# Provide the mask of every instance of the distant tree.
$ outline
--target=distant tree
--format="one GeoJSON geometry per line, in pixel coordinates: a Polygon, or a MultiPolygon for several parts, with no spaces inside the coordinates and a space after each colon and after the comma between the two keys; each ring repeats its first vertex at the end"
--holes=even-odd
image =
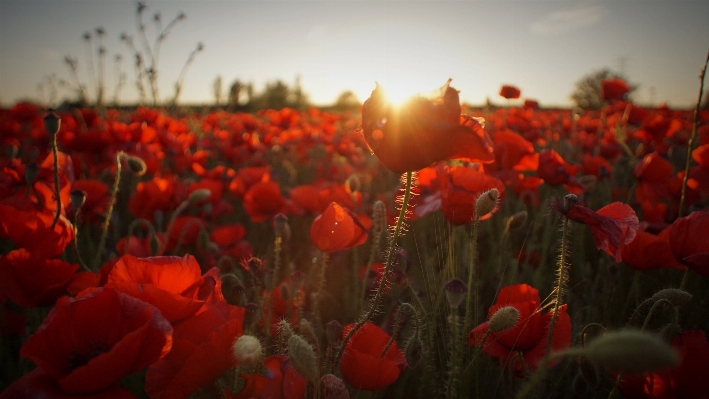
{"type": "Polygon", "coordinates": [[[571,97],[576,106],[583,109],[600,109],[605,104],[601,94],[601,82],[607,79],[618,78],[628,82],[630,89],[628,95],[632,94],[638,86],[630,83],[626,77],[618,73],[611,71],[609,67],[589,73],[576,82],[574,90],[571,97]]]}
{"type": "Polygon", "coordinates": [[[334,104],[333,109],[340,111],[345,111],[347,110],[352,111],[357,110],[362,103],[353,91],[347,90],[341,93],[337,98],[334,104]]]}

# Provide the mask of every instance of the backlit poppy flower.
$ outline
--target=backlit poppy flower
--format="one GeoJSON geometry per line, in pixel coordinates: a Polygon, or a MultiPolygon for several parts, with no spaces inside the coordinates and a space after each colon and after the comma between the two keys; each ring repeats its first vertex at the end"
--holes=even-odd
{"type": "Polygon", "coordinates": [[[297,328],[300,322],[299,315],[299,309],[303,306],[305,297],[305,289],[301,286],[297,287],[289,277],[279,283],[272,291],[264,291],[262,301],[263,305],[261,309],[264,323],[270,323],[270,332],[271,336],[275,336],[278,332],[278,323],[282,320],[287,320],[293,328],[297,328]]]}
{"type": "Polygon", "coordinates": [[[502,130],[495,133],[492,140],[495,144],[495,157],[496,161],[493,167],[496,166],[502,170],[529,171],[537,170],[539,165],[539,156],[535,151],[533,144],[520,135],[510,130],[502,130]]]}
{"type": "MultiPolygon", "coordinates": [[[[344,379],[356,389],[374,391],[386,388],[397,380],[401,372],[406,369],[407,365],[404,354],[395,341],[382,357],[382,352],[391,339],[389,335],[376,325],[366,321],[351,337],[346,346],[340,361],[340,370],[344,379]]],[[[349,324],[343,328],[343,339],[354,328],[354,324],[349,324]]]]}
{"type": "Polygon", "coordinates": [[[606,79],[601,82],[601,95],[603,99],[607,101],[618,100],[623,100],[624,97],[629,90],[629,86],[624,80],[617,78],[613,78],[611,79],[606,79]]]}
{"type": "Polygon", "coordinates": [[[543,179],[545,183],[554,186],[565,184],[568,190],[574,193],[579,193],[583,191],[583,187],[576,178],[575,175],[580,168],[567,162],[557,153],[551,149],[547,149],[539,152],[539,162],[537,172],[539,177],[543,179]]]}
{"type": "Polygon", "coordinates": [[[246,192],[243,199],[243,204],[244,208],[253,222],[262,222],[271,218],[278,213],[287,213],[286,205],[286,201],[281,195],[281,191],[280,187],[276,182],[270,181],[261,181],[252,185],[246,192]]]}
{"type": "Polygon", "coordinates": [[[673,253],[676,260],[685,265],[697,273],[704,276],[709,276],[709,213],[705,211],[695,211],[685,217],[679,218],[666,229],[660,233],[660,237],[669,242],[673,253]]]}
{"type": "Polygon", "coordinates": [[[369,147],[388,168],[397,173],[419,170],[441,160],[456,158],[466,158],[475,162],[490,163],[494,161],[492,145],[483,128],[476,119],[461,115],[461,108],[457,91],[449,86],[450,80],[431,99],[419,95],[412,98],[400,106],[395,106],[387,99],[383,88],[378,85],[362,106],[362,127],[365,139],[369,147]]]}
{"type": "Polygon", "coordinates": [[[672,342],[672,346],[679,352],[681,360],[680,366],[675,369],[663,372],[637,375],[623,375],[619,388],[624,397],[631,399],[709,399],[709,381],[706,377],[709,372],[709,345],[704,331],[698,330],[684,331],[680,336],[675,337],[672,342]]]}
{"type": "Polygon", "coordinates": [[[638,230],[634,238],[630,243],[626,245],[622,253],[622,260],[630,267],[640,270],[646,270],[662,268],[686,269],[687,268],[675,259],[669,242],[655,235],[639,230],[638,230]]]}
{"type": "MultiPolygon", "coordinates": [[[[549,312],[542,314],[540,308],[541,303],[538,290],[526,284],[518,284],[505,287],[500,290],[495,304],[490,307],[487,317],[492,317],[500,308],[508,306],[515,307],[519,312],[519,318],[517,323],[513,328],[497,332],[490,333],[484,344],[482,352],[494,358],[498,358],[503,364],[521,371],[522,366],[517,355],[522,354],[525,366],[534,369],[545,356],[548,333],[553,313],[549,312]]],[[[551,351],[558,351],[568,348],[571,344],[571,322],[567,310],[567,305],[561,305],[559,310],[552,334],[551,351]]],[[[486,321],[471,331],[469,335],[469,345],[481,345],[483,338],[488,331],[490,321],[486,321]]]]}
{"type": "Polygon", "coordinates": [[[184,399],[197,390],[212,383],[229,369],[237,366],[231,347],[236,339],[243,334],[242,326],[245,312],[243,308],[231,305],[223,301],[206,304],[199,312],[181,321],[174,324],[174,335],[173,348],[167,355],[150,366],[146,375],[145,391],[152,399],[184,399]]]}
{"type": "Polygon", "coordinates": [[[175,199],[176,185],[176,181],[175,177],[171,176],[163,178],[156,176],[153,179],[138,183],[135,192],[129,201],[128,208],[133,216],[153,221],[157,210],[161,211],[166,214],[174,209],[179,205],[175,199]]]}
{"type": "Polygon", "coordinates": [[[166,256],[143,258],[137,258],[131,255],[125,255],[116,262],[109,274],[106,286],[114,288],[156,306],[170,322],[175,322],[195,313],[207,302],[217,302],[224,301],[221,291],[221,281],[217,268],[212,268],[202,276],[200,266],[192,255],[185,255],[184,257],[166,256]]]}
{"type": "MultiPolygon", "coordinates": [[[[504,195],[505,187],[503,183],[497,178],[487,175],[477,167],[456,166],[454,167],[446,167],[443,173],[439,174],[439,182],[441,193],[442,210],[447,220],[454,224],[465,224],[474,221],[476,217],[475,210],[475,205],[478,198],[484,192],[494,188],[497,189],[500,197],[504,195]]],[[[497,207],[491,212],[485,215],[479,215],[481,221],[490,218],[497,209],[497,207]]]]}
{"type": "Polygon", "coordinates": [[[499,95],[507,99],[516,99],[520,97],[521,93],[520,89],[514,86],[510,85],[503,85],[500,90],[499,95]]]}
{"type": "Polygon", "coordinates": [[[285,355],[275,355],[265,358],[263,362],[266,369],[266,375],[250,374],[241,374],[238,376],[246,381],[246,385],[239,393],[227,395],[231,399],[301,399],[304,397],[307,385],[307,380],[294,369],[285,355]]]}
{"type": "Polygon", "coordinates": [[[615,258],[616,262],[620,262],[622,258],[622,254],[625,246],[632,242],[639,228],[639,221],[635,212],[631,207],[626,204],[619,202],[614,202],[601,208],[595,212],[586,207],[578,205],[573,205],[567,210],[563,209],[562,205],[558,202],[554,201],[551,206],[561,213],[564,213],[571,220],[588,225],[591,229],[592,234],[597,248],[605,251],[615,258]]]}
{"type": "Polygon", "coordinates": [[[74,238],[75,232],[73,226],[64,216],[60,215],[57,224],[51,229],[55,214],[40,210],[33,202],[22,197],[9,197],[0,201],[0,238],[7,238],[20,248],[24,248],[35,256],[41,258],[52,258],[61,255],[66,247],[74,238]]]}
{"type": "Polygon", "coordinates": [[[26,374],[21,378],[14,382],[0,394],[0,399],[14,399],[18,398],[27,399],[126,399],[138,399],[128,390],[116,385],[112,385],[103,390],[93,393],[77,395],[64,392],[56,379],[41,369],[38,368],[26,374]]]}
{"type": "Polygon", "coordinates": [[[34,335],[28,338],[21,350],[21,355],[33,361],[45,372],[56,379],[64,392],[73,394],[98,392],[110,387],[126,375],[140,371],[167,354],[172,346],[172,328],[169,323],[154,306],[110,288],[101,288],[78,299],[64,297],[60,299],[34,335]]]}
{"type": "Polygon", "coordinates": [[[310,230],[310,236],[312,241],[318,249],[327,253],[348,249],[362,244],[367,241],[368,235],[366,230],[357,217],[348,209],[344,208],[333,202],[328,206],[326,210],[313,221],[310,230]]]}
{"type": "Polygon", "coordinates": [[[50,260],[37,257],[23,248],[10,251],[7,255],[0,256],[0,290],[8,296],[17,304],[26,308],[52,305],[61,296],[65,294],[67,287],[74,276],[79,266],[57,259],[50,260]]]}

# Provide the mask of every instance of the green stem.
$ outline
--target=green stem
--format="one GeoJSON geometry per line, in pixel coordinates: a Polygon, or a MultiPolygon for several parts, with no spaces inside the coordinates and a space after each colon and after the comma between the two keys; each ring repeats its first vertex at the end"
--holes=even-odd
{"type": "Polygon", "coordinates": [[[321,319],[320,305],[322,302],[323,294],[325,286],[325,274],[328,261],[328,254],[323,251],[320,261],[320,267],[318,279],[317,295],[315,304],[314,305],[314,310],[313,321],[315,326],[320,326],[321,322],[320,317],[321,319]]]}
{"type": "Polygon", "coordinates": [[[380,301],[384,287],[388,284],[388,278],[391,271],[396,244],[398,238],[404,222],[406,211],[411,194],[411,190],[413,177],[413,172],[408,171],[406,175],[405,191],[398,219],[393,233],[391,237],[383,276],[372,301],[370,309],[367,312],[355,325],[348,333],[344,339],[333,364],[330,372],[334,374],[334,368],[338,363],[352,335],[362,327],[374,314],[378,310],[380,301]]]}
{"type": "Polygon", "coordinates": [[[188,207],[190,203],[189,198],[181,203],[172,215],[169,222],[167,227],[162,245],[160,249],[159,254],[163,254],[167,246],[171,232],[177,217],[188,207]]]}
{"type": "Polygon", "coordinates": [[[91,269],[87,266],[83,260],[80,252],[78,243],[79,235],[79,223],[81,214],[81,210],[80,208],[75,211],[74,222],[74,228],[75,232],[74,239],[74,246],[75,254],[77,258],[80,265],[87,271],[91,272],[91,269]]]}
{"type": "Polygon", "coordinates": [[[92,269],[97,270],[100,264],[101,254],[106,241],[111,216],[114,208],[119,187],[122,165],[122,160],[125,154],[121,151],[116,154],[116,162],[117,168],[112,189],[108,208],[104,222],[102,226],[102,232],[100,238],[99,243],[95,257],[92,263],[92,269]]]}
{"type": "Polygon", "coordinates": [[[478,292],[476,283],[474,288],[475,265],[478,233],[479,217],[476,215],[473,226],[473,235],[470,244],[470,258],[468,274],[468,290],[466,300],[465,316],[463,328],[463,333],[470,330],[472,327],[473,318],[471,314],[472,313],[473,295],[475,298],[475,307],[477,311],[477,296],[478,292]]]}
{"type": "Polygon", "coordinates": [[[561,250],[558,268],[558,277],[556,289],[556,294],[552,318],[549,325],[549,329],[546,346],[545,356],[548,357],[550,352],[554,329],[562,297],[565,274],[566,263],[566,255],[567,251],[566,247],[567,243],[567,234],[569,219],[564,215],[562,233],[561,250]]]}
{"type": "Polygon", "coordinates": [[[61,209],[62,207],[60,195],[59,180],[58,152],[57,137],[57,133],[55,133],[51,135],[52,137],[52,150],[53,154],[54,174],[55,199],[57,208],[51,227],[53,231],[57,223],[61,214],[61,209]]]}

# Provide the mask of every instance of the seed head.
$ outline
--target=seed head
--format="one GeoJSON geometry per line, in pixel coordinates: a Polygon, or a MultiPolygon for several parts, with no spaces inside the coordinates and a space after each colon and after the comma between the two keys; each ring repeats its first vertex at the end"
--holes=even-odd
{"type": "Polygon", "coordinates": [[[490,319],[488,326],[491,333],[502,331],[512,328],[516,325],[519,320],[520,314],[518,309],[512,306],[506,306],[497,310],[490,319]]]}
{"type": "Polygon", "coordinates": [[[234,342],[232,347],[233,353],[235,358],[240,365],[253,366],[259,363],[263,356],[263,349],[261,343],[256,337],[249,335],[243,335],[234,342]]]}

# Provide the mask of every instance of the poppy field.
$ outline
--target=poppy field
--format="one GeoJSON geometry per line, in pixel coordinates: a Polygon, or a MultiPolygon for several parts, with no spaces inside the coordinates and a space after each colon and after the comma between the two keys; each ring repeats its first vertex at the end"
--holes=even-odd
{"type": "MultiPolygon", "coordinates": [[[[431,96],[417,95],[399,105],[392,104],[378,84],[358,112],[284,108],[253,113],[139,107],[135,109],[72,108],[49,110],[24,102],[0,111],[0,306],[0,398],[270,398],[709,398],[709,110],[644,107],[627,101],[628,84],[616,78],[602,81],[603,107],[597,110],[543,109],[531,99],[518,106],[475,108],[462,105],[450,80],[431,96]]],[[[503,85],[500,96],[520,99],[520,88],[503,85]]]]}

